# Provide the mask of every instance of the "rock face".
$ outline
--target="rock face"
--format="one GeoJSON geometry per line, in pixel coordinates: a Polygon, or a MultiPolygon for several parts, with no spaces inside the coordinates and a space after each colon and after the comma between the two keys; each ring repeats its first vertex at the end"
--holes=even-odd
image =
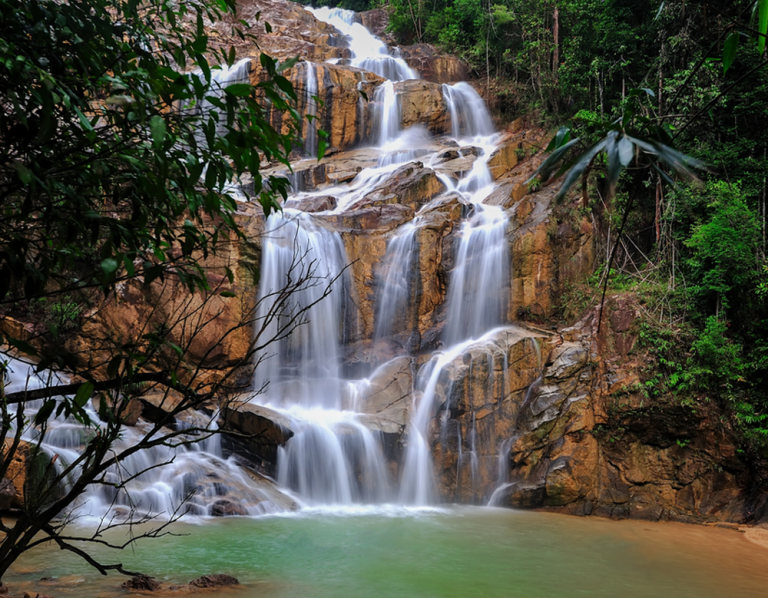
{"type": "Polygon", "coordinates": [[[469,67],[457,57],[452,55],[441,54],[430,44],[421,43],[402,47],[402,56],[410,66],[418,71],[424,80],[436,83],[453,83],[467,80],[469,76],[469,67]]]}
{"type": "Polygon", "coordinates": [[[594,514],[611,517],[685,521],[745,521],[765,507],[746,492],[749,475],[745,464],[739,459],[731,432],[721,423],[717,410],[703,405],[694,410],[669,400],[650,401],[639,389],[643,353],[635,353],[637,311],[629,298],[611,298],[601,333],[595,337],[596,319],[594,312],[576,326],[551,337],[521,332],[476,348],[450,366],[450,392],[446,392],[433,427],[433,455],[440,474],[440,489],[444,499],[528,508],[551,507],[570,514],[594,514]],[[500,347],[505,359],[492,358],[500,347]]]}
{"type": "MultiPolygon", "coordinates": [[[[375,74],[351,66],[322,63],[301,62],[284,74],[291,82],[299,100],[296,107],[300,114],[310,113],[309,104],[315,96],[320,100],[314,109],[317,119],[311,122],[304,118],[302,133],[303,139],[308,137],[310,127],[324,129],[328,134],[327,144],[332,148],[346,149],[370,138],[373,121],[373,104],[364,98],[373,99],[375,88],[384,80],[375,74]],[[309,76],[314,77],[317,89],[308,89],[309,76]],[[311,75],[307,73],[308,68],[314,71],[311,75]]],[[[272,110],[270,114],[270,121],[277,130],[286,133],[291,123],[282,112],[272,110]]],[[[251,61],[251,82],[256,85],[264,80],[266,75],[257,59],[251,61]]]]}
{"type": "Polygon", "coordinates": [[[394,85],[400,107],[401,125],[404,130],[418,124],[424,125],[431,133],[442,134],[450,131],[450,120],[441,86],[425,80],[407,80],[398,82],[394,85]]]}

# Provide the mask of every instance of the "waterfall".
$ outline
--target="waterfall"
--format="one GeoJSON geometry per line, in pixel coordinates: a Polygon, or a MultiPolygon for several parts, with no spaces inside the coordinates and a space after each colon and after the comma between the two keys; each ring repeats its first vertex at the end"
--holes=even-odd
{"type": "Polygon", "coordinates": [[[308,119],[304,145],[304,149],[307,154],[312,157],[317,157],[317,105],[318,85],[316,67],[312,62],[304,61],[303,63],[305,71],[305,99],[306,115],[313,117],[308,119]]]}
{"type": "Polygon", "coordinates": [[[383,262],[386,269],[381,291],[376,305],[374,341],[385,339],[405,328],[409,323],[409,299],[411,295],[411,280],[415,271],[413,265],[417,250],[416,237],[417,226],[412,222],[402,226],[397,235],[389,241],[383,262]]]}
{"type": "Polygon", "coordinates": [[[317,225],[310,215],[287,209],[282,213],[272,214],[267,220],[262,251],[261,279],[257,312],[257,326],[263,340],[281,336],[274,353],[259,363],[254,374],[254,388],[268,384],[266,396],[269,403],[277,406],[298,404],[308,407],[340,408],[339,343],[342,326],[343,293],[341,276],[347,264],[346,254],[340,235],[317,225]],[[289,284],[293,285],[290,297],[285,297],[281,291],[289,284]]]}
{"type": "Polygon", "coordinates": [[[321,7],[323,8],[306,8],[319,20],[331,24],[348,38],[352,54],[351,65],[357,67],[365,69],[391,81],[399,81],[409,79],[419,79],[418,73],[409,67],[405,61],[399,56],[399,52],[391,52],[383,41],[375,36],[361,24],[354,21],[355,15],[353,11],[336,8],[321,7]]]}
{"type": "MultiPolygon", "coordinates": [[[[256,367],[255,388],[268,381],[270,386],[259,401],[289,417],[295,434],[278,452],[278,480],[311,504],[348,504],[356,502],[379,502],[391,499],[389,476],[383,460],[380,435],[363,426],[356,410],[365,408],[366,381],[348,381],[340,379],[340,340],[347,289],[343,277],[335,281],[333,291],[319,301],[321,289],[341,273],[347,262],[340,236],[318,225],[311,216],[285,210],[285,215],[269,217],[262,253],[259,317],[270,326],[277,327],[303,306],[311,305],[303,324],[256,367]],[[324,282],[299,289],[270,321],[265,300],[285,285],[290,267],[301,268],[304,263],[319,268],[315,280],[324,282]]],[[[436,499],[429,442],[430,428],[448,365],[492,329],[505,321],[507,308],[508,250],[506,239],[507,220],[502,209],[481,203],[494,188],[488,161],[498,141],[491,118],[482,99],[469,84],[443,85],[442,93],[451,118],[451,135],[476,156],[471,169],[458,181],[436,171],[449,193],[458,193],[470,210],[455,244],[455,265],[448,281],[446,324],[442,337],[445,350],[426,361],[416,375],[398,498],[404,504],[427,505],[436,499]]],[[[352,52],[351,64],[386,78],[372,94],[372,138],[379,152],[376,166],[363,168],[349,184],[332,186],[310,193],[332,195],[338,200],[332,213],[345,213],[383,183],[401,165],[418,158],[429,165],[438,159],[432,137],[422,125],[401,131],[401,109],[394,82],[419,77],[399,55],[355,20],[355,13],[337,8],[307,9],[346,35],[352,52]]],[[[416,238],[419,215],[390,238],[379,276],[380,293],[376,299],[373,336],[375,345],[403,345],[385,355],[408,349],[407,340],[394,338],[408,328],[413,317],[410,302],[418,248],[416,238]]],[[[479,477],[475,427],[468,436],[472,479],[479,477]]],[[[307,94],[312,87],[311,68],[307,62],[307,94]]],[[[308,112],[316,105],[306,102],[308,112]]]]}
{"type": "Polygon", "coordinates": [[[483,100],[470,84],[463,81],[452,85],[444,84],[442,87],[444,99],[451,117],[452,136],[456,138],[469,137],[483,137],[492,135],[495,131],[491,116],[483,100]]]}
{"type": "Polygon", "coordinates": [[[352,412],[321,410],[294,410],[286,412],[295,415],[293,422],[296,427],[296,434],[284,447],[280,447],[278,457],[278,482],[283,486],[293,489],[312,503],[348,505],[356,502],[379,503],[389,500],[389,482],[381,446],[381,439],[358,421],[352,412]]]}
{"type": "Polygon", "coordinates": [[[445,342],[451,345],[468,338],[476,338],[504,321],[506,314],[508,286],[508,258],[509,250],[506,238],[507,220],[502,209],[494,206],[484,206],[480,204],[471,218],[463,223],[459,246],[447,296],[447,321],[444,336],[445,342]]]}
{"type": "Polygon", "coordinates": [[[377,129],[377,141],[379,146],[383,146],[388,143],[396,139],[400,128],[400,110],[397,96],[395,92],[393,82],[388,80],[377,87],[374,96],[374,125],[377,129]]]}
{"type": "Polygon", "coordinates": [[[349,385],[339,377],[339,339],[342,330],[345,283],[343,275],[347,260],[340,235],[317,225],[309,215],[285,209],[284,214],[273,214],[268,218],[263,245],[257,327],[263,329],[267,338],[283,334],[276,351],[258,363],[254,376],[254,387],[259,388],[268,383],[265,394],[256,399],[290,418],[295,434],[278,452],[278,482],[297,492],[310,503],[347,505],[356,502],[383,502],[388,498],[389,482],[379,436],[358,421],[354,412],[342,410],[343,389],[349,385]],[[300,325],[286,336],[280,331],[293,321],[303,308],[307,311],[299,319],[300,325]],[[286,301],[281,292],[292,280],[295,287],[286,301]]]}
{"type": "MultiPolygon", "coordinates": [[[[214,435],[187,446],[156,446],[133,453],[108,470],[105,476],[106,484],[90,484],[71,507],[72,515],[81,518],[114,518],[118,521],[131,517],[135,519],[145,516],[167,519],[174,515],[207,516],[221,514],[259,515],[279,510],[263,489],[258,487],[233,459],[223,459],[219,435],[214,435]],[[116,486],[124,481],[126,486],[117,489],[116,486]]],[[[43,437],[39,429],[29,424],[23,432],[23,439],[31,443],[39,442],[41,450],[51,458],[57,476],[79,458],[85,443],[104,427],[89,401],[84,408],[91,422],[90,427],[63,415],[48,418],[48,429],[43,437]]],[[[49,372],[33,373],[32,367],[10,358],[6,392],[38,388],[51,384],[63,384],[67,381],[49,372]]],[[[196,412],[187,412],[182,420],[176,420],[175,427],[180,430],[190,430],[190,434],[178,437],[176,441],[193,440],[198,434],[191,427],[216,430],[215,417],[196,412]]],[[[139,443],[155,425],[141,420],[134,426],[123,426],[120,437],[113,445],[113,452],[117,454],[139,443]]],[[[31,422],[44,400],[26,402],[24,416],[31,422]]],[[[69,489],[80,474],[75,468],[64,482],[65,489],[69,489]]]]}

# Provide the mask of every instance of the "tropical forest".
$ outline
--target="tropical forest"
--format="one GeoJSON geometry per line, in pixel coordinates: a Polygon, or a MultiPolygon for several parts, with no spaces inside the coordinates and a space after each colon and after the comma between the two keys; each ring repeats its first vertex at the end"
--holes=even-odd
{"type": "Polygon", "coordinates": [[[0,595],[21,598],[207,595],[225,598],[532,598],[763,597],[768,586],[768,0],[0,0],[0,595]]]}

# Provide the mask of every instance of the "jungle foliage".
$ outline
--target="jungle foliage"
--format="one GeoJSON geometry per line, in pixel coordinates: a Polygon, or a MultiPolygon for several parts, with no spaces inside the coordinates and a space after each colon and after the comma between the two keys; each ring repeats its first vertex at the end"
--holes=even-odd
{"type": "MultiPolygon", "coordinates": [[[[766,0],[710,1],[706,0],[384,0],[392,13],[390,30],[402,42],[425,41],[462,55],[486,82],[490,102],[505,119],[525,115],[547,126],[564,125],[550,146],[553,158],[539,176],[565,174],[568,184],[581,186],[583,206],[594,212],[613,259],[600,270],[612,272],[611,288],[634,292],[645,305],[647,320],[643,335],[656,357],[649,384],[686,402],[717,400],[728,408],[749,449],[768,456],[768,266],[766,260],[766,174],[768,170],[768,72],[765,48],[768,8],[766,0]]],[[[596,276],[592,293],[598,302],[605,277],[596,276]]]]}

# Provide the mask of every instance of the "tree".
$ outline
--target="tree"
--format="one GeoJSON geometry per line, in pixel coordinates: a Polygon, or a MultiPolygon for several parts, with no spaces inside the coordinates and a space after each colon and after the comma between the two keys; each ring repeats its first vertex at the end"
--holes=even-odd
{"type": "Polygon", "coordinates": [[[168,431],[178,414],[208,405],[213,398],[239,388],[232,378],[253,356],[303,322],[307,307],[288,310],[290,295],[303,285],[320,284],[306,266],[269,300],[275,302],[267,317],[257,317],[254,305],[243,309],[240,316],[213,344],[250,325],[257,333],[239,363],[230,364],[218,377],[202,376],[201,365],[207,355],[189,357],[194,339],[218,317],[217,301],[236,299],[230,286],[236,275],[227,264],[213,278],[207,260],[217,255],[223,245],[245,239],[245,232],[238,220],[238,184],[247,178],[264,215],[279,208],[278,196],[286,194],[286,178],[263,179],[259,169],[268,162],[287,163],[300,129],[293,88],[281,74],[293,61],[279,64],[264,54],[258,59],[267,79],[252,86],[249,75],[250,61],[236,61],[235,49],[208,51],[207,23],[232,23],[232,36],[248,39],[247,23],[236,20],[236,0],[179,3],[166,0],[0,0],[0,329],[4,355],[25,356],[40,371],[69,371],[74,382],[7,394],[0,383],[1,479],[22,445],[43,468],[33,480],[35,494],[13,525],[0,527],[5,534],[0,546],[0,579],[20,553],[48,538],[79,554],[104,573],[121,566],[96,563],[66,535],[66,511],[90,484],[108,484],[119,494],[126,481],[108,477],[123,459],[143,448],[181,443],[211,434],[208,425],[168,431]],[[141,315],[123,338],[105,338],[87,361],[67,341],[125,288],[140,293],[168,284],[193,302],[160,319],[154,308],[141,315]],[[133,396],[149,385],[176,399],[136,445],[114,454],[115,442],[123,432],[133,396]],[[68,463],[37,459],[52,420],[68,417],[89,429],[80,457],[68,463]],[[15,321],[43,311],[45,324],[28,334],[15,321]],[[287,113],[282,134],[273,129],[268,118],[270,108],[287,113]],[[266,325],[280,315],[280,327],[265,338],[266,325]],[[38,437],[25,444],[21,436],[32,425],[38,437]],[[101,423],[94,421],[87,406],[93,398],[101,423]],[[30,419],[30,401],[43,400],[30,419]]]}

